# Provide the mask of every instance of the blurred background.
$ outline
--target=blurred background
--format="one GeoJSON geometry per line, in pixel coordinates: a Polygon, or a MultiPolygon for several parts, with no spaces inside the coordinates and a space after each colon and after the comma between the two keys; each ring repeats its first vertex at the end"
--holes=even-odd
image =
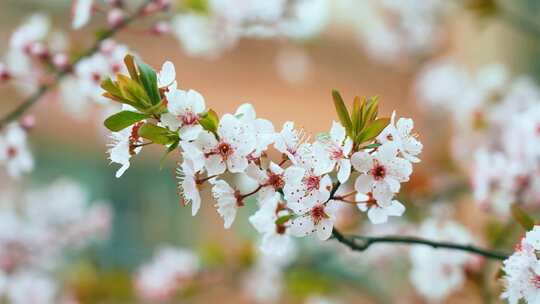
{"type": "MultiPolygon", "coordinates": [[[[211,58],[187,54],[173,34],[153,35],[148,30],[153,21],[136,22],[113,39],[124,44],[156,69],[167,59],[175,64],[179,87],[195,89],[203,94],[207,104],[221,114],[234,111],[241,103],[250,102],[255,106],[258,116],[271,120],[278,131],[286,120],[293,120],[313,136],[330,128],[332,120],[337,120],[331,97],[331,89],[338,89],[349,103],[356,96],[380,96],[381,112],[388,116],[395,110],[399,116],[414,118],[416,133],[424,145],[421,160],[399,197],[408,208],[404,219],[418,224],[426,210],[434,205],[444,213],[447,204],[451,206],[453,217],[475,235],[480,245],[487,245],[485,231],[493,219],[474,204],[467,174],[451,154],[452,118],[448,113],[428,110],[416,93],[418,76],[428,62],[449,57],[469,72],[492,63],[503,63],[511,75],[528,75],[536,80],[539,70],[540,24],[531,29],[540,13],[539,3],[531,0],[514,1],[498,1],[512,14],[510,18],[485,11],[479,1],[456,1],[432,18],[433,33],[424,32],[421,36],[434,44],[425,52],[394,50],[398,55],[377,56],[377,49],[384,46],[383,36],[365,35],[357,19],[368,20],[366,6],[371,4],[352,1],[329,1],[323,29],[308,39],[291,39],[280,37],[273,39],[242,38],[232,47],[211,58]],[[368,43],[375,44],[370,51],[368,43]]],[[[80,184],[90,200],[110,203],[112,215],[110,235],[70,254],[57,271],[60,284],[70,290],[70,300],[82,303],[122,303],[147,302],[136,297],[133,281],[139,267],[151,258],[156,250],[166,245],[189,249],[196,252],[208,273],[201,282],[179,292],[169,303],[256,303],[246,286],[247,274],[256,262],[256,233],[246,218],[255,211],[250,207],[243,208],[231,230],[225,230],[206,188],[200,214],[192,218],[190,209],[182,206],[178,197],[175,173],[178,156],[169,157],[162,169],[158,165],[162,151],[150,147],[131,161],[131,168],[120,178],[114,178],[115,166],[110,165],[106,155],[108,134],[102,123],[105,116],[98,103],[79,116],[67,114],[54,91],[30,110],[37,124],[29,133],[30,146],[35,160],[35,167],[32,173],[17,181],[0,174],[0,185],[6,192],[20,192],[27,188],[41,187],[61,178],[69,178],[80,184]]],[[[407,254],[390,259],[391,263],[371,260],[378,254],[346,252],[332,240],[322,243],[309,239],[300,241],[297,259],[287,269],[282,279],[285,283],[277,303],[416,303],[428,303],[415,290],[408,279],[409,263],[407,254]]],[[[11,33],[33,12],[49,14],[54,28],[61,29],[68,38],[71,49],[79,51],[91,45],[107,17],[97,12],[89,25],[80,30],[71,30],[69,14],[71,1],[2,0],[0,4],[0,55],[7,49],[11,33]]],[[[444,299],[443,303],[482,303],[487,301],[475,271],[467,271],[463,287],[444,299]]],[[[24,94],[12,86],[1,86],[0,114],[7,113],[23,100],[24,94]]],[[[344,231],[365,231],[366,217],[355,210],[349,210],[337,224],[344,231]]],[[[396,17],[379,11],[372,18],[382,18],[392,26],[396,17]]],[[[412,8],[422,6],[422,1],[404,1],[412,8]]],[[[494,273],[489,273],[493,285],[497,283],[494,273]]],[[[168,14],[176,14],[176,3],[168,14]]]]}

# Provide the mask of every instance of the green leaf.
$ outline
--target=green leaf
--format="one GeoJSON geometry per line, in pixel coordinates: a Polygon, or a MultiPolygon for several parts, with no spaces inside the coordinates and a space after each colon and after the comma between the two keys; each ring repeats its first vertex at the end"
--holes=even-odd
{"type": "Polygon", "coordinates": [[[209,7],[208,0],[184,0],[183,4],[185,8],[193,11],[199,13],[204,14],[209,12],[209,7]]]}
{"type": "Polygon", "coordinates": [[[361,130],[362,124],[361,109],[363,104],[359,96],[354,97],[353,106],[351,117],[352,127],[352,133],[353,137],[361,130]]]}
{"type": "Polygon", "coordinates": [[[137,64],[140,74],[140,80],[146,92],[150,98],[151,103],[154,105],[158,104],[161,100],[161,95],[160,97],[157,81],[157,75],[155,71],[151,67],[145,63],[139,60],[137,64]]]}
{"type": "Polygon", "coordinates": [[[352,134],[352,122],[350,117],[346,106],[340,94],[337,90],[333,90],[332,95],[337,114],[340,121],[347,131],[347,133],[350,137],[352,134]]]}
{"type": "Polygon", "coordinates": [[[206,130],[215,134],[217,134],[217,130],[219,126],[219,118],[217,114],[214,110],[210,109],[200,117],[199,122],[202,127],[206,130]]]}
{"type": "Polygon", "coordinates": [[[104,122],[105,127],[114,132],[117,132],[131,125],[144,119],[150,117],[146,114],[129,111],[122,111],[107,118],[104,122]]]}
{"type": "Polygon", "coordinates": [[[529,231],[533,229],[535,223],[533,219],[522,209],[516,204],[513,204],[511,208],[511,212],[514,219],[527,231],[529,231]]]}
{"type": "Polygon", "coordinates": [[[291,214],[283,216],[282,216],[277,219],[276,218],[275,224],[278,225],[282,225],[286,223],[288,221],[293,218],[293,215],[291,214]]]}
{"type": "Polygon", "coordinates": [[[124,62],[131,78],[135,81],[139,83],[140,83],[140,81],[138,73],[134,61],[135,59],[133,55],[132,55],[129,54],[124,57],[124,62]]]}
{"type": "Polygon", "coordinates": [[[177,134],[165,128],[149,123],[144,123],[139,129],[138,133],[141,137],[149,140],[157,144],[168,145],[174,143],[178,138],[177,134]]]}
{"type": "Polygon", "coordinates": [[[117,83],[113,81],[110,77],[106,77],[108,78],[103,79],[100,84],[101,88],[107,92],[111,93],[113,95],[117,96],[121,96],[122,94],[120,88],[119,88],[117,83]]]}
{"type": "Polygon", "coordinates": [[[360,144],[371,140],[378,136],[390,122],[390,118],[379,118],[370,123],[366,126],[362,132],[357,135],[355,142],[356,143],[360,144]]]}
{"type": "Polygon", "coordinates": [[[364,121],[367,122],[373,121],[377,118],[378,112],[379,97],[378,96],[374,96],[367,102],[365,108],[363,109],[364,111],[362,114],[364,121]]]}
{"type": "Polygon", "coordinates": [[[132,103],[137,105],[138,108],[147,108],[151,105],[147,94],[142,86],[137,82],[124,75],[120,74],[117,77],[117,82],[121,92],[121,96],[126,99],[131,101],[132,103]]]}

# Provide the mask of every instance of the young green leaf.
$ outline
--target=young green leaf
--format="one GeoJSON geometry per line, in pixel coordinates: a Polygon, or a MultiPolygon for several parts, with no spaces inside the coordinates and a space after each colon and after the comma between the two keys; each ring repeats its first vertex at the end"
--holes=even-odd
{"type": "Polygon", "coordinates": [[[202,127],[206,130],[215,134],[217,134],[217,130],[219,126],[219,118],[217,114],[214,110],[210,109],[200,117],[199,122],[202,127]]]}
{"type": "Polygon", "coordinates": [[[131,78],[135,81],[139,83],[140,83],[139,76],[134,61],[135,59],[133,55],[132,55],[129,54],[124,57],[124,62],[131,78]]]}
{"type": "Polygon", "coordinates": [[[129,100],[139,108],[147,108],[151,105],[147,94],[142,86],[138,83],[126,76],[118,73],[117,78],[117,82],[121,92],[121,96],[126,99],[129,100]]]}
{"type": "Polygon", "coordinates": [[[350,137],[352,134],[352,122],[350,117],[346,106],[340,94],[337,90],[333,90],[332,95],[337,114],[340,121],[347,131],[347,133],[350,137]]]}
{"type": "Polygon", "coordinates": [[[151,103],[154,105],[158,104],[161,100],[161,99],[157,82],[157,75],[155,71],[151,67],[145,63],[139,60],[137,64],[140,74],[140,80],[146,92],[150,98],[151,103]]]}
{"type": "Polygon", "coordinates": [[[351,115],[352,129],[352,133],[353,137],[361,130],[362,124],[361,110],[362,104],[360,97],[356,96],[353,101],[353,107],[351,115]]]}
{"type": "Polygon", "coordinates": [[[286,215],[279,217],[280,218],[276,219],[275,224],[278,225],[282,225],[286,223],[288,221],[293,218],[293,215],[291,214],[287,215],[286,215]]]}
{"type": "Polygon", "coordinates": [[[373,121],[377,118],[378,112],[378,108],[379,100],[378,96],[373,96],[366,104],[366,106],[364,110],[363,117],[366,122],[373,121]]]}
{"type": "Polygon", "coordinates": [[[122,111],[107,118],[104,122],[105,127],[114,132],[117,132],[131,125],[144,119],[149,117],[149,115],[130,111],[122,111]]]}
{"type": "Polygon", "coordinates": [[[381,133],[384,129],[389,124],[390,120],[389,118],[380,118],[375,120],[370,123],[363,129],[361,133],[358,134],[354,142],[360,144],[369,141],[373,139],[381,133]]]}
{"type": "Polygon", "coordinates": [[[535,224],[534,220],[522,209],[516,204],[512,204],[511,211],[513,218],[526,230],[524,231],[529,231],[533,229],[535,224]]]}
{"type": "Polygon", "coordinates": [[[115,82],[109,77],[107,77],[101,81],[100,87],[107,92],[111,93],[113,95],[118,96],[122,96],[122,95],[121,91],[116,82],[115,82]]]}
{"type": "Polygon", "coordinates": [[[165,128],[149,123],[144,123],[139,129],[138,133],[140,137],[147,139],[157,144],[167,145],[171,144],[178,139],[178,135],[176,133],[172,132],[165,128]]]}

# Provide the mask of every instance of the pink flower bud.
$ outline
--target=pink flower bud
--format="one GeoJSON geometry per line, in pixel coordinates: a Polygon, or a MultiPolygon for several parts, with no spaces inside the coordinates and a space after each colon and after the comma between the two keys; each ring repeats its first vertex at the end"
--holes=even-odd
{"type": "Polygon", "coordinates": [[[20,124],[22,128],[23,128],[27,131],[31,130],[35,125],[35,116],[30,114],[25,116],[20,120],[20,124]]]}
{"type": "Polygon", "coordinates": [[[156,35],[162,35],[167,33],[170,31],[170,27],[168,23],[163,21],[162,21],[153,25],[151,29],[151,32],[156,35]]]}
{"type": "Polygon", "coordinates": [[[44,60],[45,58],[46,60],[49,56],[49,52],[48,49],[46,45],[40,42],[34,42],[29,45],[29,53],[32,55],[44,60]]]}
{"type": "Polygon", "coordinates": [[[109,27],[112,28],[113,28],[117,26],[124,20],[125,16],[124,11],[120,9],[117,8],[110,11],[107,16],[107,22],[109,27]]]}
{"type": "Polygon", "coordinates": [[[68,68],[69,64],[69,61],[67,55],[64,53],[58,53],[53,56],[52,61],[55,67],[56,67],[63,70],[68,68]]]}

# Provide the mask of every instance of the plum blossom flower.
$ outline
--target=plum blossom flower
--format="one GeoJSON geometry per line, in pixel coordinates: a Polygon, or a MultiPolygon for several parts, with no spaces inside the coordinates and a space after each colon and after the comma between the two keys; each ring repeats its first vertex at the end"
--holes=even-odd
{"type": "Polygon", "coordinates": [[[239,191],[234,189],[226,182],[222,180],[210,180],[213,185],[212,190],[212,194],[214,198],[217,202],[215,206],[219,214],[224,220],[224,228],[229,229],[234,221],[236,216],[237,210],[238,208],[243,206],[242,197],[239,191]]]}
{"type": "Polygon", "coordinates": [[[252,159],[260,157],[263,152],[267,150],[267,147],[274,142],[275,135],[274,128],[272,124],[269,120],[258,118],[256,118],[256,113],[253,105],[248,103],[243,103],[237,110],[235,114],[242,121],[248,125],[254,130],[256,143],[255,149],[250,156],[252,159]]]}
{"type": "Polygon", "coordinates": [[[0,134],[0,165],[5,167],[9,175],[15,178],[19,178],[22,174],[30,172],[33,169],[34,161],[27,145],[27,139],[26,132],[18,123],[12,123],[7,126],[4,134],[0,134]]]}
{"type": "Polygon", "coordinates": [[[381,132],[377,138],[377,141],[381,143],[391,142],[395,144],[400,156],[411,162],[416,163],[420,161],[417,155],[421,152],[423,145],[417,140],[413,134],[411,134],[413,127],[413,120],[409,118],[401,118],[395,123],[395,113],[393,111],[390,124],[381,132]]]}
{"type": "MultiPolygon", "coordinates": [[[[241,173],[247,168],[248,164],[247,156],[255,149],[256,143],[254,131],[249,126],[230,114],[225,114],[220,121],[217,133],[219,140],[212,134],[208,132],[201,132],[198,137],[194,142],[199,151],[204,157],[204,164],[208,174],[211,175],[221,174],[227,169],[232,173],[241,173]]],[[[196,151],[192,149],[193,156],[189,155],[191,157],[200,159],[200,156],[195,155],[196,151]]],[[[194,167],[199,167],[196,163],[194,167]]]]}
{"type": "Polygon", "coordinates": [[[74,0],[72,4],[71,12],[72,24],[72,29],[78,29],[82,27],[88,23],[90,19],[92,13],[93,5],[93,0],[74,0]]]}
{"type": "Polygon", "coordinates": [[[510,304],[517,304],[522,299],[529,303],[537,303],[540,299],[540,261],[538,260],[537,253],[540,248],[540,226],[536,225],[531,231],[527,232],[525,238],[522,239],[516,251],[507,259],[503,263],[503,270],[505,274],[503,279],[505,290],[500,297],[507,299],[510,304]]]}
{"type": "Polygon", "coordinates": [[[186,286],[200,270],[199,257],[189,250],[167,246],[159,249],[149,262],[140,267],[136,278],[135,285],[136,292],[141,298],[154,301],[165,301],[171,298],[177,292],[186,286]]]}
{"type": "Polygon", "coordinates": [[[302,214],[295,211],[295,213],[300,215],[292,220],[290,226],[290,231],[293,236],[302,237],[316,232],[317,235],[320,240],[327,240],[331,235],[336,218],[339,206],[339,202],[335,200],[330,200],[325,203],[322,201],[316,202],[310,207],[306,213],[302,214]]]}
{"type": "Polygon", "coordinates": [[[337,178],[340,183],[345,183],[349,178],[351,170],[351,163],[349,157],[353,144],[352,140],[346,135],[346,130],[341,124],[334,121],[329,134],[329,138],[322,138],[314,144],[315,148],[325,150],[329,154],[330,162],[332,168],[337,167],[337,178]]]}
{"type": "Polygon", "coordinates": [[[111,162],[114,163],[120,164],[121,166],[116,173],[117,178],[121,177],[130,165],[130,159],[132,156],[137,154],[141,151],[142,147],[140,146],[143,142],[138,133],[139,129],[143,122],[141,121],[118,132],[111,132],[111,138],[112,142],[108,151],[111,162]]]}
{"type": "Polygon", "coordinates": [[[285,171],[284,177],[285,185],[283,189],[284,195],[289,207],[293,208],[296,213],[302,214],[312,207],[315,202],[323,202],[329,199],[332,182],[329,176],[326,174],[329,170],[327,154],[312,149],[311,145],[305,144],[301,150],[303,151],[297,155],[297,159],[298,165],[288,167],[285,171]]]}
{"type": "Polygon", "coordinates": [[[204,98],[201,94],[194,90],[185,91],[176,89],[174,89],[165,93],[168,102],[167,107],[169,111],[161,116],[161,123],[165,126],[172,130],[179,130],[181,138],[188,141],[196,139],[201,131],[203,130],[202,126],[198,123],[200,114],[205,110],[205,103],[204,98]]]}
{"type": "Polygon", "coordinates": [[[183,200],[184,204],[191,203],[192,209],[192,215],[195,216],[200,208],[201,203],[201,199],[199,191],[197,178],[196,173],[197,173],[194,169],[192,160],[186,159],[177,170],[177,175],[179,182],[179,186],[180,194],[183,200]]]}
{"type": "Polygon", "coordinates": [[[29,303],[44,304],[51,304],[56,302],[58,287],[56,283],[53,279],[38,272],[29,270],[27,271],[19,272],[10,278],[7,288],[7,297],[10,303],[17,304],[29,303]]]}
{"type": "Polygon", "coordinates": [[[391,191],[395,193],[400,191],[400,182],[404,182],[408,180],[410,175],[412,172],[412,166],[410,162],[397,156],[398,151],[396,146],[392,143],[386,143],[379,147],[375,155],[364,151],[357,152],[352,156],[351,163],[357,171],[369,177],[365,180],[371,185],[376,186],[380,184],[385,184],[389,186],[391,191]]]}
{"type": "Polygon", "coordinates": [[[257,182],[262,188],[259,192],[259,197],[262,198],[266,197],[266,192],[275,193],[279,190],[282,189],[285,183],[284,178],[284,170],[278,165],[273,162],[271,162],[266,170],[260,168],[255,164],[251,162],[246,170],[246,175],[257,182]]]}
{"type": "Polygon", "coordinates": [[[289,121],[284,123],[283,127],[281,132],[275,135],[274,143],[274,147],[280,152],[284,154],[294,163],[296,163],[296,155],[298,150],[302,144],[307,138],[302,130],[298,130],[294,129],[294,122],[289,121]]]}
{"type": "Polygon", "coordinates": [[[265,198],[259,200],[259,210],[249,218],[250,223],[254,226],[257,231],[263,235],[260,246],[260,250],[265,254],[282,256],[290,252],[290,248],[293,244],[288,232],[288,223],[277,224],[276,222],[280,217],[289,215],[284,203],[280,199],[279,193],[267,193],[265,198]]]}
{"type": "Polygon", "coordinates": [[[405,207],[398,201],[393,199],[394,194],[386,184],[381,184],[370,187],[366,174],[357,178],[355,182],[356,197],[357,207],[363,212],[368,212],[367,214],[370,221],[374,224],[379,224],[387,222],[389,216],[400,216],[405,212],[405,207]]]}

